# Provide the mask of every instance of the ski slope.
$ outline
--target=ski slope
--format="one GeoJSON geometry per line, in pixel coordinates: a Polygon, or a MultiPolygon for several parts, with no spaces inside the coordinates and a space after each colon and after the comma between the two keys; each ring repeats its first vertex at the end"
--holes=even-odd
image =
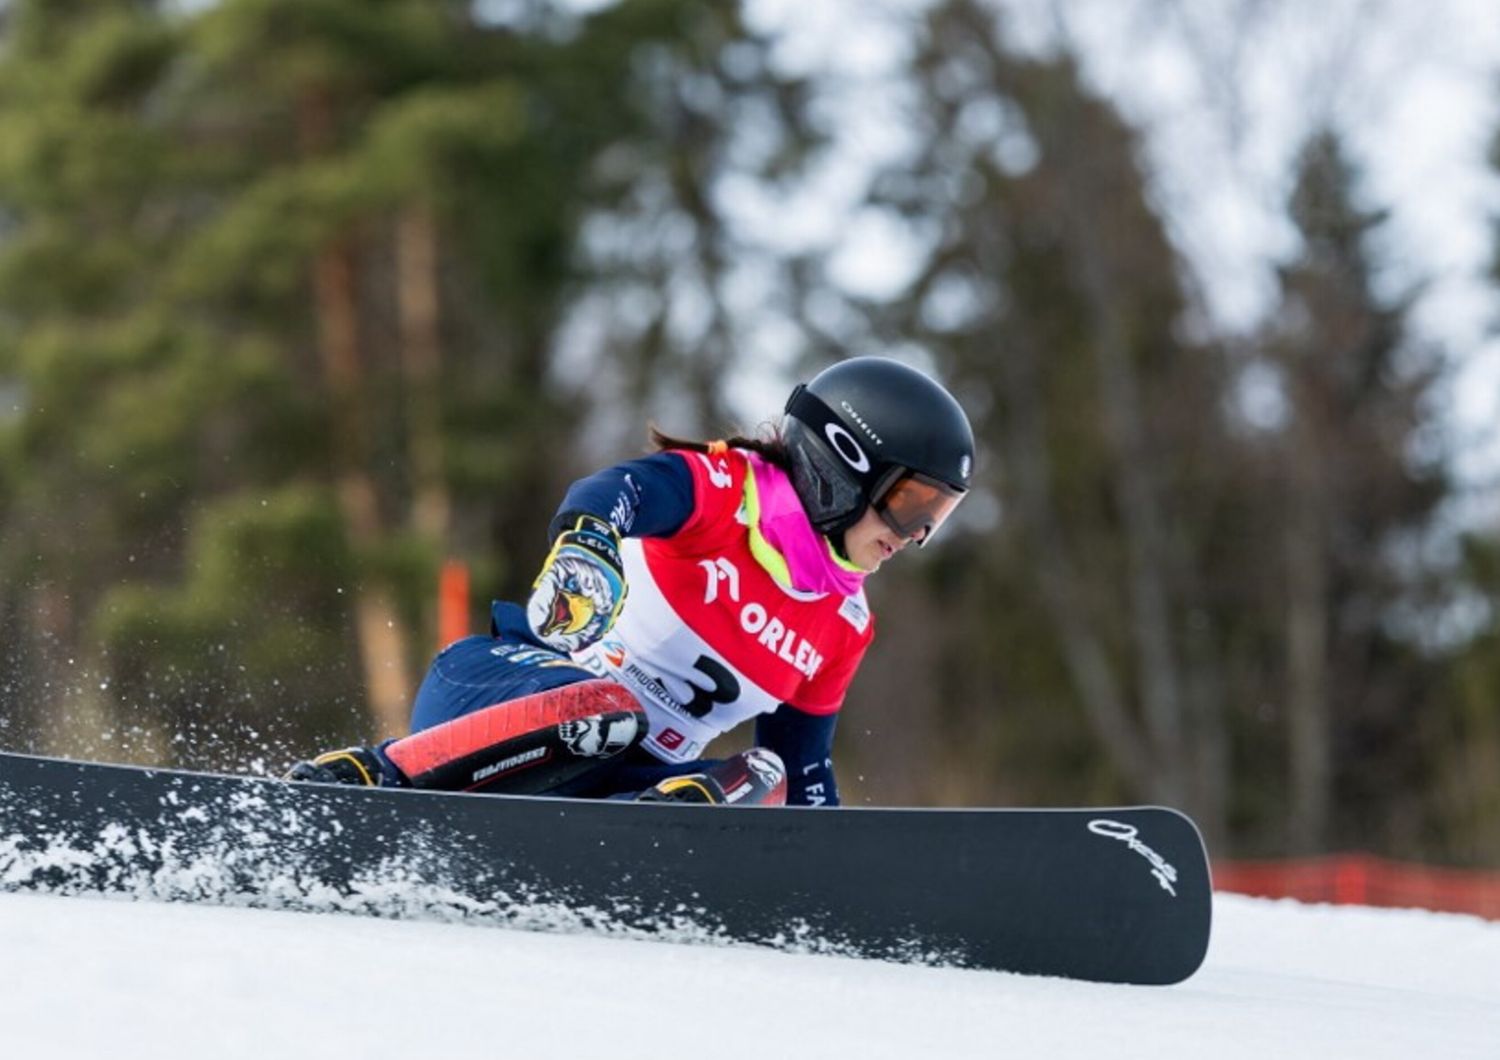
{"type": "Polygon", "coordinates": [[[228,1058],[395,1056],[603,1060],[721,1055],[772,1058],[1146,1058],[1500,1059],[1500,924],[1423,912],[1323,908],[1219,896],[1213,944],[1205,968],[1183,985],[1164,988],[1124,987],[736,948],[693,946],[447,924],[22,894],[0,894],[0,1056],[20,1058],[228,1058]]]}

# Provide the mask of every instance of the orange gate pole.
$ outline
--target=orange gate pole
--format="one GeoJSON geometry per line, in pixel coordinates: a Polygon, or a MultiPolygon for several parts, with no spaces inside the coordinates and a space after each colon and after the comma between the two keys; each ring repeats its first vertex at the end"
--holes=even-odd
{"type": "Polygon", "coordinates": [[[467,565],[457,560],[448,560],[443,564],[439,581],[439,602],[438,629],[440,649],[469,634],[469,571],[467,565]]]}

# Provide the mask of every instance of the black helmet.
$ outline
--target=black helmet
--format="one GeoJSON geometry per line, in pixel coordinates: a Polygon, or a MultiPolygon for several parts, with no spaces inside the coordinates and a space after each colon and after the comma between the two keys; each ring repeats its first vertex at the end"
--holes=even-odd
{"type": "Polygon", "coordinates": [[[858,356],[835,365],[795,389],[788,401],[782,435],[791,456],[793,484],[814,526],[824,535],[837,536],[854,524],[871,504],[895,532],[925,544],[968,489],[975,443],[969,421],[959,404],[941,385],[919,371],[894,360],[858,356]]]}

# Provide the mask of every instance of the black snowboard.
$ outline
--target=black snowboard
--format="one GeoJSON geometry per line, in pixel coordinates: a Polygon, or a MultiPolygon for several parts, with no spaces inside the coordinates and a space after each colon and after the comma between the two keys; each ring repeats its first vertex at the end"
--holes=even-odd
{"type": "Polygon", "coordinates": [[[127,893],[142,897],[391,916],[452,917],[526,926],[758,943],[797,949],[1126,983],[1169,984],[1189,977],[1203,961],[1210,931],[1211,888],[1204,846],[1191,820],[1163,808],[1002,810],[744,808],[473,795],[296,785],[273,780],[92,764],[0,753],[0,888],[74,893],[127,893]]]}

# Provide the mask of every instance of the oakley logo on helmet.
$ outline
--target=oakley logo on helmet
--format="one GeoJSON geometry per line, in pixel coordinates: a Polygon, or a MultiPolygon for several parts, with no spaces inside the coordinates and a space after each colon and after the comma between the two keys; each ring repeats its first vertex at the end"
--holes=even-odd
{"type": "Polygon", "coordinates": [[[831,421],[825,427],[825,436],[838,454],[856,471],[861,473],[868,472],[871,467],[869,459],[853,436],[841,425],[831,421]]]}
{"type": "Polygon", "coordinates": [[[869,438],[878,446],[884,445],[882,439],[859,414],[848,401],[841,401],[840,406],[854,421],[869,438]]]}

